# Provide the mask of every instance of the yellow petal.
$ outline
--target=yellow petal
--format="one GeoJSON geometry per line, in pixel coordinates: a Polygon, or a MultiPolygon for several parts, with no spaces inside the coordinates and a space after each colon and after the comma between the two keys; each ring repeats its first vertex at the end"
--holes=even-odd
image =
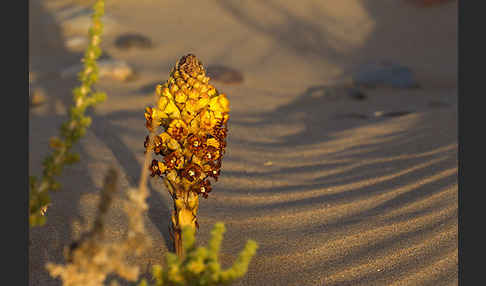
{"type": "Polygon", "coordinates": [[[219,143],[217,139],[213,138],[208,138],[210,139],[207,139],[206,143],[208,146],[212,146],[216,148],[219,148],[219,143]]]}
{"type": "Polygon", "coordinates": [[[175,101],[178,103],[182,103],[186,102],[187,98],[187,96],[184,92],[180,91],[177,91],[175,94],[175,101]]]}
{"type": "Polygon", "coordinates": [[[163,163],[159,161],[158,163],[158,167],[160,171],[160,172],[164,173],[167,168],[163,163]]]}
{"type": "Polygon", "coordinates": [[[180,118],[180,112],[178,108],[175,104],[174,102],[170,101],[169,102],[164,110],[165,113],[171,118],[180,118]]]}
{"type": "Polygon", "coordinates": [[[169,102],[169,98],[168,98],[164,96],[163,96],[159,98],[158,103],[157,105],[160,110],[164,110],[169,102]]]}
{"type": "Polygon", "coordinates": [[[218,101],[220,106],[222,107],[222,111],[225,112],[229,112],[230,110],[229,104],[229,100],[228,100],[226,95],[224,94],[220,94],[218,97],[218,101]]]}
{"type": "Polygon", "coordinates": [[[173,96],[170,91],[168,87],[164,87],[162,90],[162,93],[161,93],[163,97],[166,97],[170,99],[173,99],[173,96]]]}

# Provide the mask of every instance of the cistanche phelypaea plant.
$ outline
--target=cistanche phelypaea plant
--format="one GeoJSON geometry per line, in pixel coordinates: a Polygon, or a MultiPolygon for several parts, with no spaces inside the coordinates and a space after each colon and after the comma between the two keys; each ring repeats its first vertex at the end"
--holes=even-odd
{"type": "Polygon", "coordinates": [[[146,151],[162,157],[162,160],[154,159],[150,167],[153,176],[161,176],[173,200],[174,208],[171,219],[171,234],[177,255],[182,256],[183,252],[181,236],[181,231],[184,226],[188,226],[195,230],[199,227],[197,220],[197,214],[199,203],[199,195],[207,198],[212,189],[210,179],[218,180],[226,145],[227,130],[227,124],[229,117],[229,102],[225,94],[221,93],[210,83],[204,67],[197,57],[191,53],[182,57],[171,71],[169,79],[165,83],[156,86],[157,103],[156,107],[147,107],[145,111],[146,124],[147,130],[159,133],[152,126],[156,128],[162,127],[161,133],[152,137],[147,135],[144,144],[146,151]]]}

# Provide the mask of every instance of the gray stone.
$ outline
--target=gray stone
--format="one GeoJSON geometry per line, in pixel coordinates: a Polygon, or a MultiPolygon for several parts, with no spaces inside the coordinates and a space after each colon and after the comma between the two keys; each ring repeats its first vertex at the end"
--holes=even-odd
{"type": "MultiPolygon", "coordinates": [[[[100,78],[104,77],[113,79],[121,81],[126,81],[134,77],[134,70],[124,61],[117,60],[111,59],[103,59],[98,62],[99,72],[99,76],[100,78]]],[[[63,78],[76,77],[78,73],[83,69],[83,65],[80,64],[73,66],[66,69],[61,72],[61,77],[63,78]]]]}
{"type": "Polygon", "coordinates": [[[367,99],[367,95],[363,92],[358,89],[352,88],[351,87],[348,91],[348,94],[352,99],[361,101],[367,99]]]}
{"type": "Polygon", "coordinates": [[[241,83],[243,80],[243,74],[235,69],[229,67],[217,65],[211,65],[206,68],[207,74],[212,80],[217,81],[228,84],[234,84],[241,83]]]}
{"type": "MultiPolygon", "coordinates": [[[[56,21],[60,24],[64,32],[69,34],[73,34],[88,35],[88,29],[91,28],[92,22],[92,14],[93,12],[91,7],[86,8],[86,7],[74,6],[63,9],[55,14],[56,21]]],[[[117,23],[110,15],[105,13],[105,15],[101,18],[103,23],[103,33],[105,34],[109,33],[115,29],[117,23]]]]}
{"type": "Polygon", "coordinates": [[[364,114],[356,113],[352,112],[352,113],[339,114],[334,117],[336,119],[359,119],[364,120],[362,119],[366,119],[370,118],[368,116],[364,114]]]}
{"type": "Polygon", "coordinates": [[[37,73],[33,72],[34,71],[29,71],[29,84],[32,84],[36,82],[37,80],[37,73]]]}
{"type": "Polygon", "coordinates": [[[74,36],[66,39],[65,45],[69,50],[76,51],[84,50],[88,45],[88,38],[84,36],[74,36]]]}
{"type": "Polygon", "coordinates": [[[132,48],[146,49],[151,48],[153,47],[152,40],[144,35],[138,34],[127,33],[127,34],[120,35],[115,41],[115,46],[120,49],[125,50],[134,49],[132,48]]]}
{"type": "Polygon", "coordinates": [[[443,108],[451,106],[449,103],[441,101],[431,101],[427,103],[428,107],[433,108],[443,108]]]}
{"type": "Polygon", "coordinates": [[[360,66],[353,74],[352,77],[353,83],[358,86],[371,87],[377,87],[382,86],[398,88],[416,88],[419,86],[415,79],[412,71],[407,67],[398,64],[387,62],[383,62],[379,63],[372,63],[360,66]]]}
{"type": "Polygon", "coordinates": [[[375,117],[398,117],[408,115],[412,113],[411,111],[389,111],[391,112],[376,111],[374,114],[375,117]]]}
{"type": "Polygon", "coordinates": [[[46,102],[47,99],[45,90],[42,88],[36,87],[38,88],[33,88],[29,93],[29,97],[30,105],[31,107],[35,107],[40,105],[46,102]]]}

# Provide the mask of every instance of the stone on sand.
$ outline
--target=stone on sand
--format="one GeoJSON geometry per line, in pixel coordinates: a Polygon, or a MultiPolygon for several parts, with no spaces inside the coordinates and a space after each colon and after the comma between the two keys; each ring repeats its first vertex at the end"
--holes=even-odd
{"type": "Polygon", "coordinates": [[[36,87],[31,90],[29,94],[29,99],[30,105],[31,107],[35,107],[40,105],[46,102],[46,93],[44,89],[39,87],[36,87]]]}
{"type": "MultiPolygon", "coordinates": [[[[90,7],[73,6],[64,9],[55,14],[56,21],[60,24],[62,28],[65,33],[69,34],[88,35],[88,29],[91,28],[92,20],[92,8],[90,7]]],[[[105,34],[109,33],[115,29],[117,23],[109,14],[105,13],[105,15],[101,18],[103,23],[103,33],[105,34]]]]}
{"type": "Polygon", "coordinates": [[[66,48],[72,51],[80,51],[85,49],[88,45],[88,38],[84,36],[74,36],[66,39],[65,44],[66,48]]]}
{"type": "Polygon", "coordinates": [[[240,83],[243,81],[243,77],[242,73],[235,69],[229,67],[218,65],[211,65],[206,68],[206,70],[208,75],[212,80],[228,84],[235,84],[240,83]]]}
{"type": "MultiPolygon", "coordinates": [[[[124,61],[111,59],[103,59],[98,62],[99,72],[99,77],[101,78],[105,77],[121,81],[126,81],[134,76],[134,71],[132,67],[124,61]]],[[[61,78],[75,77],[82,69],[84,65],[78,64],[79,65],[72,66],[66,69],[61,72],[61,78]]]]}
{"type": "Polygon", "coordinates": [[[135,33],[125,33],[127,34],[120,35],[115,41],[115,46],[120,49],[123,50],[127,50],[136,48],[141,49],[148,49],[153,47],[152,40],[149,38],[143,35],[135,33]]]}
{"type": "Polygon", "coordinates": [[[415,79],[412,71],[408,67],[398,64],[390,62],[376,62],[367,64],[361,66],[353,73],[352,78],[354,84],[358,86],[371,87],[383,87],[406,88],[415,88],[419,86],[415,79]]]}

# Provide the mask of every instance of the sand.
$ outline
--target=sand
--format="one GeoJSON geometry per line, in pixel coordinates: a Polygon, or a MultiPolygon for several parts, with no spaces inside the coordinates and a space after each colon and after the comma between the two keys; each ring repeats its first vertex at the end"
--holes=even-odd
{"type": "MultiPolygon", "coordinates": [[[[143,158],[144,125],[143,108],[154,102],[150,86],[167,79],[169,70],[179,57],[188,53],[195,53],[204,64],[228,66],[241,72],[245,80],[237,84],[213,83],[228,96],[232,107],[227,150],[221,176],[209,198],[200,204],[198,242],[205,245],[213,224],[221,220],[226,226],[221,259],[224,266],[230,265],[247,240],[254,238],[260,245],[246,276],[234,285],[458,285],[458,257],[457,64],[457,5],[455,1],[428,8],[420,8],[405,1],[299,1],[244,1],[194,1],[189,9],[186,1],[125,0],[107,2],[105,11],[117,24],[103,37],[102,48],[112,58],[128,62],[138,74],[136,78],[126,82],[109,79],[101,79],[95,88],[108,93],[108,100],[89,113],[94,121],[86,135],[74,149],[82,155],[82,162],[65,168],[61,181],[63,188],[53,195],[47,225],[30,231],[29,265],[30,285],[60,285],[60,281],[49,277],[43,266],[47,261],[62,263],[62,248],[78,236],[85,223],[92,222],[104,175],[111,165],[120,171],[122,191],[137,185],[143,158]],[[352,71],[362,63],[389,60],[410,67],[421,88],[403,89],[383,87],[359,89],[367,96],[363,101],[347,96],[352,71]],[[116,37],[125,33],[140,33],[152,39],[153,48],[124,51],[115,47],[116,37]],[[393,118],[377,115],[403,111],[407,113],[393,118]],[[330,88],[332,96],[324,95],[330,88]]],[[[29,130],[30,174],[39,174],[50,136],[57,135],[59,125],[65,120],[76,78],[60,78],[61,71],[80,62],[83,53],[67,49],[64,44],[71,35],[56,18],[61,9],[73,5],[89,6],[92,1],[54,0],[45,1],[31,0],[29,4],[30,68],[36,75],[36,84],[46,90],[47,102],[30,110],[29,130]]],[[[169,207],[166,191],[160,181],[152,180],[146,226],[154,242],[149,252],[134,262],[142,265],[144,269],[163,260],[169,241],[167,230],[169,207]]],[[[109,227],[110,234],[119,238],[126,223],[116,200],[109,227]]]]}

